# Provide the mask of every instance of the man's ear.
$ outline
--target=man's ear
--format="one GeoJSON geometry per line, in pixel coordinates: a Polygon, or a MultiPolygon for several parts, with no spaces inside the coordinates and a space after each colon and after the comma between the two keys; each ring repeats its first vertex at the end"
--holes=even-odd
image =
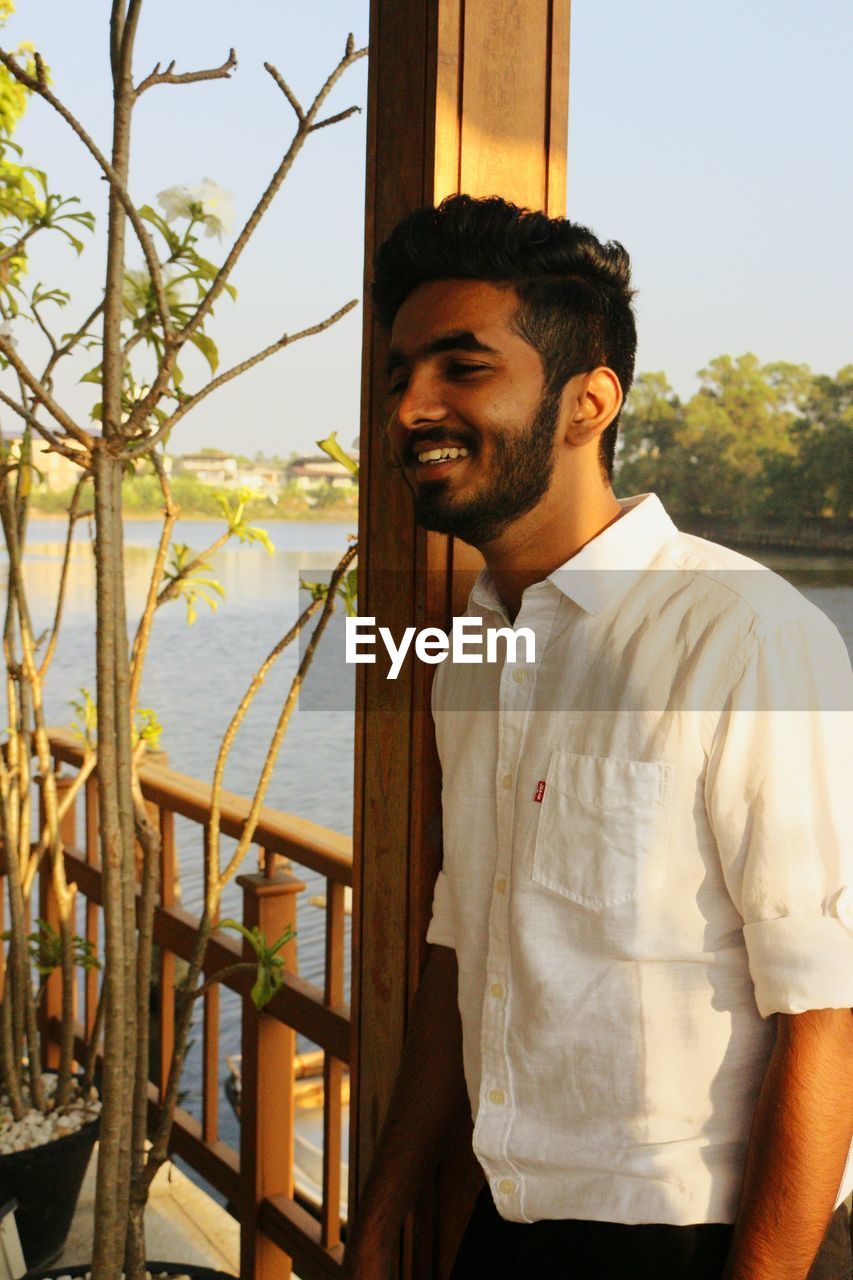
{"type": "Polygon", "coordinates": [[[608,366],[601,366],[569,382],[567,390],[576,383],[572,397],[571,414],[567,427],[566,440],[576,446],[583,446],[598,438],[619,413],[624,398],[618,376],[608,366]]]}

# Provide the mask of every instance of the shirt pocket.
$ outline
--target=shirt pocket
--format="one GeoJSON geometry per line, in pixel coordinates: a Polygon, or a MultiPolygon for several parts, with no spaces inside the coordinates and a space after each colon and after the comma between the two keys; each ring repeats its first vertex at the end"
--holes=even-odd
{"type": "Polygon", "coordinates": [[[672,766],[664,762],[633,761],[555,751],[550,756],[534,853],[532,880],[593,911],[631,903],[661,884],[666,863],[672,766]]]}

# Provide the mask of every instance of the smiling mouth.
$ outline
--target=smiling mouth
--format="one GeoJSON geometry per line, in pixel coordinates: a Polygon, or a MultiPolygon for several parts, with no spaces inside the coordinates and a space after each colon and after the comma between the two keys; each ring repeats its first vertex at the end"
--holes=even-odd
{"type": "Polygon", "coordinates": [[[414,466],[418,479],[437,478],[446,474],[464,462],[469,456],[469,450],[463,446],[446,446],[417,451],[414,455],[414,466]]]}

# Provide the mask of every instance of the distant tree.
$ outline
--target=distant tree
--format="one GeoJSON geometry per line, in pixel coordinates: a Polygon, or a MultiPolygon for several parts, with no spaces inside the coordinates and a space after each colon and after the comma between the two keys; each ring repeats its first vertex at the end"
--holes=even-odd
{"type": "Polygon", "coordinates": [[[768,517],[789,520],[799,515],[844,507],[843,483],[826,471],[827,453],[844,456],[844,431],[849,432],[849,397],[835,379],[815,379],[808,366],[782,362],[763,364],[751,352],[735,358],[727,354],[715,358],[700,373],[700,389],[683,405],[661,373],[640,375],[623,412],[618,480],[622,492],[657,491],[677,517],[704,516],[736,522],[753,522],[768,517]]]}
{"type": "Polygon", "coordinates": [[[626,492],[637,493],[671,486],[667,481],[678,447],[678,439],[683,426],[683,406],[662,372],[641,374],[636,380],[621,418],[617,462],[620,489],[626,492]]]}
{"type": "Polygon", "coordinates": [[[840,369],[835,378],[819,375],[813,378],[800,416],[790,429],[796,450],[793,456],[777,459],[768,471],[773,493],[767,505],[768,516],[783,521],[804,517],[830,517],[842,524],[849,521],[853,512],[853,466],[851,460],[853,441],[853,364],[840,369]]]}

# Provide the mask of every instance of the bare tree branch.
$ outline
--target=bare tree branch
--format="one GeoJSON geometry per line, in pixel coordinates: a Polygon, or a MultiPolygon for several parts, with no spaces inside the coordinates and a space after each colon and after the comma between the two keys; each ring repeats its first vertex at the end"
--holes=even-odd
{"type": "Polygon", "coordinates": [[[125,21],[125,0],[112,0],[110,24],[110,47],[111,67],[114,78],[119,74],[122,39],[125,21]]]}
{"type": "Polygon", "coordinates": [[[158,257],[153,241],[136,206],[112,165],[77,118],[49,88],[40,55],[35,54],[36,76],[30,76],[17,62],[12,54],[0,48],[0,61],[21,84],[40,96],[53,107],[80,139],[103,172],[125,210],[139,241],[151,279],[156,301],[158,314],[167,346],[173,339],[173,327],[158,257]]]}
{"type": "Polygon", "coordinates": [[[355,105],[333,116],[312,125],[309,132],[313,132],[342,121],[357,113],[361,113],[361,108],[355,105]]]}
{"type": "Polygon", "coordinates": [[[41,223],[35,223],[28,228],[19,238],[16,242],[0,251],[0,266],[17,255],[31,237],[44,227],[41,223]]]}
{"type": "Polygon", "coordinates": [[[152,450],[172,429],[180,420],[202,400],[223,385],[252,368],[276,352],[303,338],[312,336],[330,327],[353,309],[359,300],[353,299],[321,322],[293,335],[286,334],[263,350],[213,379],[193,395],[187,397],[161,425],[154,434],[130,445],[126,451],[126,456],[135,457],[152,450]]]}
{"type": "Polygon", "coordinates": [[[98,317],[102,313],[104,306],[104,301],[102,298],[91,311],[82,325],[61,344],[52,354],[42,374],[41,380],[45,385],[49,385],[53,369],[60,360],[70,354],[76,346],[87,334],[89,327],[98,317]]]}
{"type": "Polygon", "coordinates": [[[16,402],[0,389],[0,402],[3,403],[36,430],[50,445],[50,451],[54,451],[70,459],[85,468],[89,466],[88,451],[74,449],[66,445],[38,420],[33,413],[16,402]]]}
{"type": "Polygon", "coordinates": [[[121,34],[121,51],[122,59],[125,64],[123,68],[129,75],[133,49],[138,24],[142,6],[142,0],[129,0],[126,16],[121,34]]]}
{"type": "MultiPolygon", "coordinates": [[[[38,326],[47,340],[51,348],[52,356],[58,349],[58,344],[52,333],[42,317],[40,312],[35,304],[31,300],[30,308],[38,326]]],[[[40,379],[43,383],[44,378],[40,379]]]]}
{"type": "Polygon", "coordinates": [[[279,71],[271,63],[264,63],[264,67],[287,98],[295,113],[299,122],[302,123],[305,118],[305,112],[296,96],[279,71]]]}
{"type": "Polygon", "coordinates": [[[12,366],[37,401],[44,407],[66,432],[86,448],[91,449],[93,442],[93,437],[76,423],[53,398],[49,391],[32,372],[18,355],[11,340],[0,334],[0,353],[12,366]]]}
{"type": "Polygon", "coordinates": [[[316,96],[300,121],[295,136],[277,169],[234,244],[192,319],[179,333],[179,338],[185,340],[199,328],[220,294],[259,222],[269,207],[302,148],[321,107],[343,74],[353,63],[369,54],[367,49],[352,50],[352,36],[349,37],[345,54],[316,96]]]}
{"type": "MultiPolygon", "coordinates": [[[[296,133],[286,153],[264,192],[233,245],[228,255],[194,314],[184,327],[175,334],[172,343],[166,343],[166,353],[157,376],[149,391],[134,407],[125,425],[125,437],[131,437],[141,429],[157,405],[167,385],[179,352],[187,340],[200,328],[226,284],[239,258],[288,174],[298,154],[312,130],[317,114],[334,86],[345,71],[368,52],[367,47],[356,51],[351,33],[346,42],[345,53],[315,97],[308,111],[300,116],[296,133]]],[[[299,114],[302,109],[276,69],[269,64],[264,65],[299,114]]]]}
{"type": "Polygon", "coordinates": [[[135,89],[135,98],[138,99],[147,89],[159,84],[170,84],[174,85],[196,83],[202,81],[224,78],[230,78],[231,71],[237,67],[237,60],[235,50],[231,48],[227,59],[218,68],[181,73],[174,73],[175,61],[171,61],[165,70],[161,73],[159,61],[155,66],[153,70],[135,89]]]}
{"type": "Polygon", "coordinates": [[[146,602],[132,646],[130,662],[130,707],[135,711],[154,615],[159,604],[158,592],[165,567],[173,529],[180,510],[173,502],[170,484],[162,461],[156,453],[152,451],[151,460],[157,473],[163,495],[165,517],[149,583],[146,602]]]}
{"type": "Polygon", "coordinates": [[[88,474],[84,472],[76,483],[69,508],[66,542],[57,596],[54,620],[46,652],[38,671],[39,680],[44,679],[55,652],[64,605],[75,523],[80,516],[79,505],[83,487],[88,479],[88,474]]]}
{"type": "MultiPolygon", "coordinates": [[[[268,747],[248,813],[235,849],[225,869],[220,871],[220,812],[222,773],[228,752],[225,748],[225,739],[218,755],[208,829],[208,837],[211,861],[219,874],[219,887],[220,891],[236,872],[247,852],[255,832],[268,785],[302,684],[313,660],[314,653],[335,608],[338,585],[358,551],[357,543],[353,543],[344,554],[331,574],[320,617],[308,641],[289,689],[268,747]]],[[[240,708],[245,713],[246,697],[251,702],[263,681],[257,674],[240,708]]],[[[231,732],[235,722],[233,719],[227,733],[231,732]]]]}

